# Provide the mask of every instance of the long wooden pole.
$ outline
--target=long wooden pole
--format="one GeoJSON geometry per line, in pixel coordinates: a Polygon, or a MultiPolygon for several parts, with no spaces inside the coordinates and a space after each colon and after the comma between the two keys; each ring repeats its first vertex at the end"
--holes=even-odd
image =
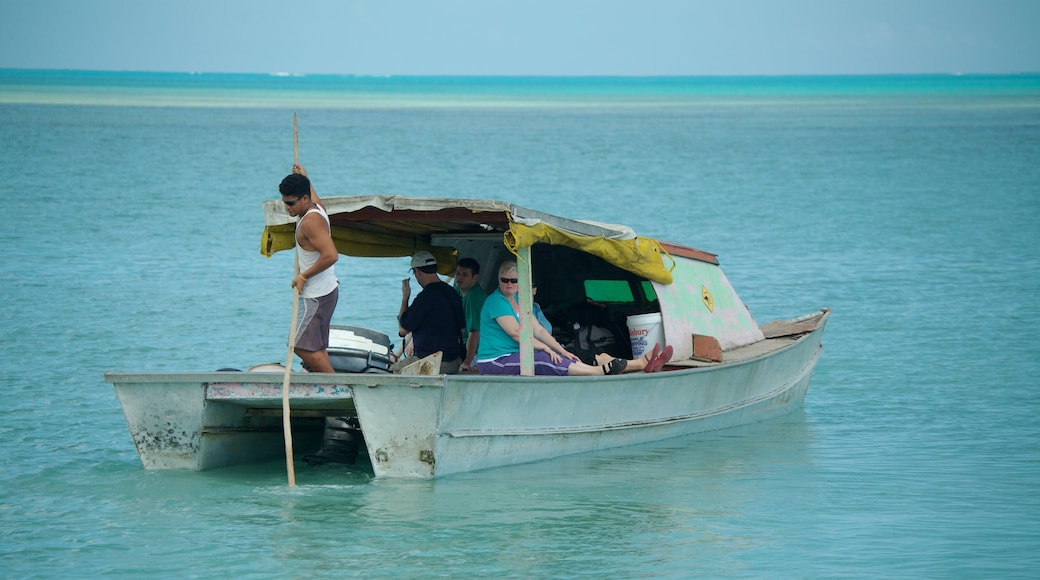
{"type": "Polygon", "coordinates": [[[299,289],[294,288],[292,322],[289,338],[289,345],[282,391],[283,399],[283,424],[288,480],[289,487],[296,487],[293,456],[294,458],[291,427],[289,394],[289,388],[291,368],[293,357],[294,346],[296,339],[296,328],[298,313],[298,307],[299,289]]]}
{"type": "MultiPolygon", "coordinates": [[[[283,426],[288,480],[289,487],[295,487],[294,455],[292,439],[289,394],[290,377],[297,332],[297,324],[300,288],[294,286],[293,298],[292,321],[289,336],[289,344],[282,391],[283,426]]],[[[298,130],[296,113],[294,113],[293,124],[294,165],[298,165],[299,158],[298,153],[298,130]]],[[[298,258],[294,258],[294,281],[299,271],[298,258]]]]}

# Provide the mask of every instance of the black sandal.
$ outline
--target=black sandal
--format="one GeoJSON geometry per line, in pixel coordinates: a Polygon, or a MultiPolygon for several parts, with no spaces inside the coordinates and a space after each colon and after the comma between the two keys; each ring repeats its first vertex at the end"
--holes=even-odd
{"type": "Polygon", "coordinates": [[[622,373],[627,367],[627,361],[620,358],[615,358],[607,364],[602,366],[602,368],[604,375],[614,375],[622,373]]]}

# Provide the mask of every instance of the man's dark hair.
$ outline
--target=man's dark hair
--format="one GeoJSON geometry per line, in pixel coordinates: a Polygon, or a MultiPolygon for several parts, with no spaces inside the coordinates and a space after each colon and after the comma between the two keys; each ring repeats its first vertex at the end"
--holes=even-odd
{"type": "Polygon", "coordinates": [[[472,274],[476,275],[480,273],[480,268],[479,264],[476,260],[472,258],[467,257],[460,259],[457,263],[457,267],[460,267],[470,269],[472,274]]]}
{"type": "Polygon", "coordinates": [[[281,195],[299,198],[310,194],[310,181],[306,176],[294,173],[287,176],[282,180],[279,186],[279,191],[281,195]]]}
{"type": "Polygon", "coordinates": [[[415,268],[427,274],[432,274],[437,273],[438,266],[435,264],[430,265],[417,267],[415,268]]]}

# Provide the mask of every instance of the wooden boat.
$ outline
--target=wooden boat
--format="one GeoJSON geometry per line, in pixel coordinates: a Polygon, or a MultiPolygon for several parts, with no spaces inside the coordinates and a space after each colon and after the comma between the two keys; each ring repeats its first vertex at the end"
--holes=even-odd
{"type": "MultiPolygon", "coordinates": [[[[564,342],[573,337],[574,328],[593,326],[608,332],[603,348],[617,356],[630,357],[655,339],[674,347],[672,360],[661,372],[594,377],[571,377],[389,374],[380,363],[351,366],[334,374],[293,372],[289,392],[295,449],[302,455],[320,448],[328,420],[354,425],[376,476],[427,478],[657,440],[751,423],[786,414],[802,406],[819,353],[829,309],[759,326],[727,280],[714,254],[637,235],[626,227],[562,218],[499,201],[381,196],[324,198],[338,250],[345,255],[378,257],[407,256],[421,249],[435,253],[443,274],[450,274],[458,257],[473,257],[482,265],[481,284],[490,291],[496,287],[498,263],[514,258],[520,266],[521,307],[530,326],[532,283],[538,287],[538,300],[564,342]]],[[[206,373],[105,373],[114,386],[145,469],[203,469],[276,459],[284,455],[282,424],[282,372],[219,371],[206,373]]],[[[277,200],[264,203],[266,224],[261,251],[267,255],[293,247],[295,224],[277,200]]],[[[524,373],[531,371],[530,344],[522,340],[524,373]]]]}

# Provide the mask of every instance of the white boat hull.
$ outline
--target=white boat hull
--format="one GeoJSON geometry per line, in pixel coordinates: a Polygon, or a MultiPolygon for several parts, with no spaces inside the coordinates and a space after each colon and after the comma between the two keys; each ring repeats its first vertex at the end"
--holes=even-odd
{"type": "MultiPolygon", "coordinates": [[[[315,429],[303,430],[304,423],[326,416],[356,414],[360,423],[375,476],[427,478],[647,442],[757,422],[783,415],[802,406],[818,355],[828,311],[819,312],[814,330],[742,360],[655,373],[640,373],[603,377],[492,377],[473,375],[409,376],[378,374],[293,375],[290,396],[297,452],[304,453],[314,442],[315,429]]],[[[114,385],[145,469],[205,469],[284,457],[281,411],[281,373],[219,373],[105,374],[114,385]]]]}

